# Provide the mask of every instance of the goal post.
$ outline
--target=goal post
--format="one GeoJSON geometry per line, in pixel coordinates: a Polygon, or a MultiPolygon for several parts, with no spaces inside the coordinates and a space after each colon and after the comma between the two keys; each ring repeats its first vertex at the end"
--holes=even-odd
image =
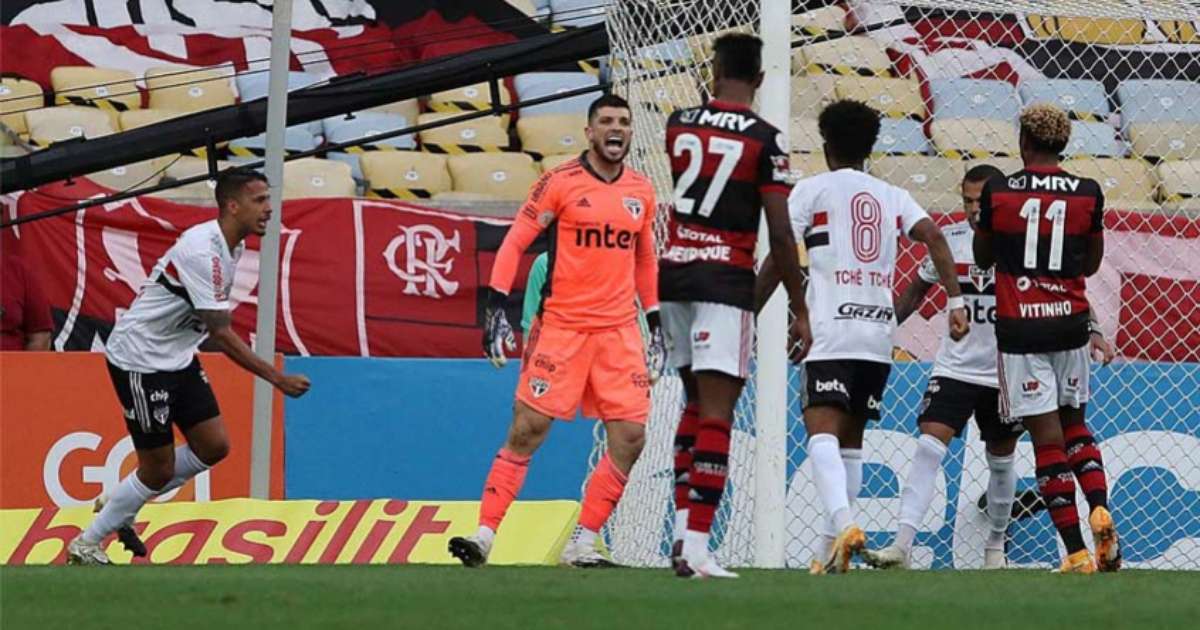
{"type": "MultiPolygon", "coordinates": [[[[667,0],[626,0],[610,4],[606,18],[612,53],[605,66],[616,91],[632,102],[635,132],[629,161],[653,180],[660,202],[656,235],[664,241],[672,184],[663,143],[667,115],[711,97],[710,45],[722,32],[754,32],[763,37],[766,78],[755,108],[787,134],[793,172],[799,179],[826,170],[815,116],[828,102],[846,98],[864,101],[882,113],[882,129],[867,171],[909,191],[939,221],[961,220],[959,182],[968,168],[985,162],[1011,173],[1020,168],[1015,119],[1020,109],[1032,102],[1053,101],[1071,115],[1073,130],[1063,167],[1101,182],[1106,198],[1106,258],[1100,272],[1089,280],[1089,298],[1105,336],[1119,349],[1113,366],[1093,365],[1088,419],[1105,457],[1111,500],[1129,567],[1200,570],[1200,343],[1200,7],[1180,0],[1129,2],[954,0],[810,2],[667,0]]],[[[801,370],[786,363],[786,298],[779,290],[759,322],[754,370],[734,415],[728,485],[713,528],[712,547],[725,566],[807,567],[820,535],[822,511],[812,481],[800,411],[801,370]]],[[[915,423],[932,360],[945,328],[943,294],[936,288],[917,312],[897,330],[895,358],[883,405],[883,420],[869,425],[864,445],[864,481],[853,509],[872,546],[887,544],[895,534],[901,488],[917,438],[915,423]]],[[[666,567],[673,521],[673,437],[684,399],[678,378],[670,375],[655,385],[645,448],[603,536],[618,563],[666,567]]],[[[936,484],[934,502],[917,536],[913,560],[917,567],[974,568],[981,565],[988,523],[977,504],[987,485],[987,463],[975,427],[969,423],[963,439],[952,442],[936,484]]],[[[1008,560],[1016,566],[1047,567],[1058,561],[1060,546],[1047,514],[1037,507],[1031,446],[1023,439],[1016,452],[1020,513],[1009,529],[1008,560]]],[[[897,291],[910,283],[925,251],[903,240],[894,283],[897,291]]],[[[598,424],[594,463],[603,451],[603,428],[598,424]]]]}

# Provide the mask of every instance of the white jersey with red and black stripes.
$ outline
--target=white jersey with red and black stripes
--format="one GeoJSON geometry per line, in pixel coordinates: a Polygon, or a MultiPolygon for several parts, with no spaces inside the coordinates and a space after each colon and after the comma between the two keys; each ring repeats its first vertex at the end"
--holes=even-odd
{"type": "Polygon", "coordinates": [[[109,362],[125,371],[144,373],[184,370],[192,363],[193,356],[208,333],[203,323],[194,313],[198,310],[231,310],[230,296],[237,262],[244,248],[241,243],[231,252],[217,221],[213,220],[188,228],[156,264],[129,309],[119,316],[106,344],[106,354],[109,362]]]}
{"type": "MultiPolygon", "coordinates": [[[[995,335],[996,307],[994,268],[982,269],[975,265],[973,249],[973,230],[966,221],[942,228],[956,266],[958,279],[970,319],[970,330],[964,338],[956,342],[948,336],[943,337],[935,359],[932,375],[994,388],[998,387],[997,370],[997,348],[995,335]]],[[[918,269],[918,277],[931,285],[940,281],[931,258],[927,257],[918,269]]]]}
{"type": "Polygon", "coordinates": [[[929,216],[906,191],[855,169],[842,169],[808,178],[797,183],[789,197],[789,211],[796,239],[805,242],[810,260],[809,279],[806,296],[814,343],[805,361],[849,359],[891,363],[895,321],[892,289],[898,237],[909,233],[916,223],[929,216]]]}

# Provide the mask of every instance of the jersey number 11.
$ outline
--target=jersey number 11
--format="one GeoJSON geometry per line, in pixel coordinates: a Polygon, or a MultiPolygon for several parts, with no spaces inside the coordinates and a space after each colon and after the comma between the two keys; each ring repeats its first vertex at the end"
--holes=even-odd
{"type": "MultiPolygon", "coordinates": [[[[1052,221],[1051,241],[1049,253],[1048,270],[1057,271],[1062,270],[1063,247],[1065,232],[1065,225],[1067,202],[1061,199],[1051,201],[1046,211],[1045,218],[1052,221]]],[[[1039,226],[1042,200],[1038,198],[1028,198],[1020,210],[1019,217],[1027,219],[1024,256],[1024,266],[1028,269],[1037,269],[1039,226]]]]}

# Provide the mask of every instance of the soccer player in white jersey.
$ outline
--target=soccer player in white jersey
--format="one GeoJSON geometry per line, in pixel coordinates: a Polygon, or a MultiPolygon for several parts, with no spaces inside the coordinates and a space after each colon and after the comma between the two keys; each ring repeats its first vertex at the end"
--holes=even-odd
{"type": "Polygon", "coordinates": [[[111,564],[101,544],[108,535],[122,528],[128,536],[139,509],[151,498],[179,487],[223,459],[230,448],[213,391],[195,353],[206,338],[240,366],[271,383],[289,397],[297,397],[309,390],[309,379],[302,375],[285,375],[255,355],[231,328],[231,292],[236,264],[249,234],[264,235],[270,214],[267,179],[256,171],[237,169],[220,174],[215,191],[219,218],[189,228],[156,264],[129,309],[119,317],[106,345],[108,369],[138,457],[138,468],[101,500],[102,506],[92,523],[67,546],[69,564],[111,564]],[[179,428],[187,443],[174,448],[173,424],[179,428]]]}
{"type": "MultiPolygon", "coordinates": [[[[864,164],[875,143],[880,126],[878,113],[861,102],[845,100],[828,105],[818,117],[829,171],[800,181],[789,195],[789,212],[797,239],[803,238],[810,258],[810,277],[806,295],[813,346],[792,354],[794,359],[805,354],[806,392],[804,415],[813,478],[826,513],[826,531],[836,534],[821,559],[813,562],[812,572],[846,573],[852,558],[865,544],[865,534],[854,522],[850,502],[857,496],[862,480],[862,439],[867,421],[880,418],[883,393],[891,365],[895,323],[892,284],[898,237],[904,234],[928,246],[938,277],[949,295],[949,327],[952,338],[959,339],[969,331],[968,317],[949,247],[940,230],[907,191],[864,173],[864,164]]],[[[770,260],[764,267],[762,290],[773,289],[776,273],[770,260]]]]}

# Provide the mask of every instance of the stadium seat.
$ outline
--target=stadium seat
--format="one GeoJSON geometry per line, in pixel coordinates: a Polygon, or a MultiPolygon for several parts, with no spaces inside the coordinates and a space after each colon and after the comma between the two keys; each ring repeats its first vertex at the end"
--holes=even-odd
{"type": "Polygon", "coordinates": [[[91,107],[69,106],[54,107],[37,109],[24,112],[30,140],[33,144],[44,147],[54,142],[80,137],[95,138],[115,133],[109,115],[100,109],[91,107]]]}
{"type": "Polygon", "coordinates": [[[539,175],[531,157],[522,153],[512,154],[495,153],[487,154],[456,155],[449,158],[448,165],[455,191],[486,194],[500,199],[519,201],[525,198],[531,186],[539,175]]]}
{"type": "Polygon", "coordinates": [[[384,198],[417,199],[429,198],[440,192],[446,192],[453,188],[445,156],[419,152],[403,151],[383,151],[363,154],[361,158],[362,173],[365,179],[367,196],[384,198]]]}
{"type": "Polygon", "coordinates": [[[816,119],[825,106],[834,100],[835,96],[836,77],[829,75],[820,75],[796,76],[791,79],[791,117],[796,118],[809,118],[816,119]]]}
{"type": "Polygon", "coordinates": [[[190,112],[235,104],[236,98],[228,80],[235,73],[231,67],[226,67],[202,69],[183,66],[163,66],[148,69],[145,74],[145,81],[149,95],[149,107],[190,112]]]}
{"type": "MultiPolygon", "coordinates": [[[[266,134],[262,133],[255,136],[233,140],[229,142],[228,149],[230,154],[230,160],[236,163],[256,160],[266,156],[266,134]]],[[[319,138],[314,136],[302,125],[285,128],[284,150],[288,153],[292,153],[312,150],[320,144],[319,138]]]]}
{"type": "Polygon", "coordinates": [[[1158,20],[1157,24],[1159,28],[1170,42],[1181,44],[1200,44],[1200,29],[1197,28],[1197,24],[1186,20],[1158,20]]]}
{"type": "Polygon", "coordinates": [[[529,17],[539,20],[550,17],[550,4],[549,0],[507,0],[511,5],[529,17]]]}
{"type": "Polygon", "coordinates": [[[1019,94],[1024,106],[1040,103],[1050,103],[1066,111],[1074,119],[1084,121],[1104,121],[1111,113],[1106,90],[1101,82],[1089,80],[1057,79],[1031,79],[1020,83],[1019,94]]]}
{"type": "Polygon", "coordinates": [[[1013,123],[996,119],[934,119],[931,129],[933,143],[939,152],[948,157],[958,159],[966,157],[983,158],[998,155],[1019,155],[1018,129],[1013,123]]]}
{"type": "Polygon", "coordinates": [[[1078,120],[1073,120],[1070,140],[1066,148],[1063,152],[1063,156],[1089,155],[1099,157],[1124,157],[1127,151],[1123,142],[1118,139],[1115,129],[1106,123],[1102,122],[1086,122],[1078,120]]]}
{"type": "Polygon", "coordinates": [[[87,177],[97,184],[115,191],[122,191],[151,186],[158,184],[163,178],[165,169],[176,158],[170,157],[161,157],[130,164],[119,166],[90,174],[87,177]]]}
{"type": "Polygon", "coordinates": [[[57,66],[51,70],[50,81],[55,94],[55,103],[59,105],[72,105],[97,107],[108,112],[114,129],[118,126],[117,117],[120,112],[140,108],[142,101],[133,73],[122,70],[97,68],[89,66],[57,66]]]}
{"type": "Polygon", "coordinates": [[[834,5],[792,15],[792,33],[799,33],[810,36],[817,36],[824,35],[828,31],[845,31],[846,10],[839,6],[834,5]]]}
{"type": "Polygon", "coordinates": [[[1160,199],[1164,204],[1164,209],[1169,212],[1175,212],[1182,211],[1189,216],[1194,217],[1200,216],[1200,159],[1159,163],[1157,169],[1160,185],[1160,199]]]}
{"type": "Polygon", "coordinates": [[[604,22],[606,6],[614,0],[550,0],[549,4],[554,25],[559,27],[578,28],[604,22]]]}
{"type": "MultiPolygon", "coordinates": [[[[484,82],[431,94],[427,102],[428,107],[432,112],[461,114],[461,113],[487,110],[491,108],[491,93],[488,82],[484,82]]],[[[512,103],[512,98],[503,81],[498,86],[501,105],[508,105],[512,103]]],[[[507,127],[509,123],[509,115],[503,113],[500,117],[501,127],[507,127]]]]}
{"type": "MultiPolygon", "coordinates": [[[[269,72],[244,72],[236,75],[236,84],[240,101],[244,103],[256,99],[266,97],[269,91],[269,72]]],[[[291,70],[288,74],[288,89],[289,93],[320,82],[320,77],[311,73],[291,70]]]]}
{"type": "Polygon", "coordinates": [[[960,185],[965,166],[962,161],[929,156],[885,156],[871,159],[868,168],[869,173],[909,191],[920,205],[928,211],[939,212],[950,212],[960,207],[961,190],[960,185]]]}
{"type": "MultiPolygon", "coordinates": [[[[526,101],[572,90],[597,85],[598,81],[596,77],[584,72],[536,72],[518,75],[513,79],[519,101],[526,101]]],[[[552,114],[586,114],[589,104],[599,97],[599,93],[586,93],[567,98],[536,105],[521,107],[520,116],[552,114]]]]}
{"type": "Polygon", "coordinates": [[[952,78],[950,79],[930,79],[929,86],[933,103],[933,114],[936,119],[995,119],[1005,121],[1017,121],[1021,106],[1016,89],[1006,81],[952,78]]]}
{"type": "Polygon", "coordinates": [[[380,112],[396,114],[403,116],[409,121],[416,121],[421,113],[420,103],[418,99],[413,98],[370,108],[364,111],[380,112]]]}
{"type": "Polygon", "coordinates": [[[328,197],[351,197],[357,195],[357,186],[351,175],[351,167],[341,162],[312,158],[305,158],[284,163],[284,174],[283,199],[319,198],[328,197]]]}
{"type": "MultiPolygon", "coordinates": [[[[215,206],[215,180],[206,180],[153,193],[149,196],[215,206]]],[[[175,161],[168,166],[165,173],[165,180],[179,180],[198,175],[208,173],[207,161],[203,158],[184,156],[175,161]]],[[[217,166],[218,170],[223,170],[230,167],[230,163],[223,161],[218,161],[217,166]]]]}
{"type": "Polygon", "coordinates": [[[1028,15],[1028,20],[1034,34],[1042,38],[1058,38],[1076,43],[1113,45],[1126,44],[1139,44],[1144,41],[1146,30],[1144,21],[1139,19],[1119,19],[1088,17],[1071,17],[1028,15]]]}
{"type": "Polygon", "coordinates": [[[817,120],[810,118],[792,118],[789,125],[788,142],[790,150],[799,153],[823,152],[823,141],[821,137],[817,120]]]}
{"type": "Polygon", "coordinates": [[[645,106],[655,112],[663,114],[669,114],[679,109],[700,106],[704,102],[697,87],[695,79],[686,74],[676,74],[635,81],[630,93],[637,95],[635,102],[645,106]]]}
{"type": "MultiPolygon", "coordinates": [[[[687,41],[682,39],[675,39],[649,45],[639,48],[631,64],[634,68],[654,72],[659,72],[678,67],[689,68],[694,62],[692,50],[687,41]]],[[[621,56],[618,63],[626,63],[625,59],[621,56]]]]}
{"type": "MultiPolygon", "coordinates": [[[[421,131],[419,135],[422,147],[425,151],[448,154],[489,151],[500,151],[510,145],[508,134],[495,117],[483,117],[464,122],[450,124],[421,131]]],[[[418,124],[423,125],[458,116],[451,113],[431,113],[419,115],[418,124]]]]}
{"type": "Polygon", "coordinates": [[[976,166],[985,164],[993,166],[999,169],[1004,174],[1011,174],[1021,170],[1025,167],[1020,157],[989,157],[991,158],[976,159],[968,160],[964,167],[964,173],[968,171],[976,166]]]}
{"type": "Polygon", "coordinates": [[[512,201],[498,196],[482,193],[463,191],[446,191],[435,194],[432,199],[436,201],[467,202],[489,202],[512,201]]]}
{"type": "MultiPolygon", "coordinates": [[[[329,117],[322,121],[324,139],[332,144],[356,140],[381,133],[408,128],[414,124],[398,114],[368,111],[354,113],[352,117],[344,116],[329,117]]],[[[341,150],[328,152],[327,157],[350,165],[353,177],[360,182],[363,178],[359,163],[359,155],[365,152],[381,150],[414,150],[418,147],[414,134],[405,134],[366,145],[351,147],[341,150]]]]}
{"type": "Polygon", "coordinates": [[[1130,127],[1128,133],[1135,155],[1167,160],[1186,160],[1200,157],[1200,122],[1194,123],[1137,124],[1130,127]]]}
{"type": "Polygon", "coordinates": [[[793,175],[797,181],[829,170],[823,153],[813,153],[807,154],[793,153],[789,155],[789,165],[793,175]]]}
{"type": "Polygon", "coordinates": [[[187,114],[184,112],[156,109],[134,109],[121,112],[118,118],[119,130],[126,131],[154,124],[187,114]]]}
{"type": "Polygon", "coordinates": [[[23,135],[28,133],[24,111],[43,107],[45,103],[42,89],[38,83],[13,76],[0,77],[0,122],[16,133],[23,135]]]}
{"type": "Polygon", "coordinates": [[[542,172],[550,171],[568,161],[578,158],[580,154],[580,152],[570,154],[548,155],[541,160],[540,165],[542,172]]]}
{"type": "Polygon", "coordinates": [[[1062,166],[1065,170],[1075,175],[1096,180],[1101,186],[1105,199],[1106,208],[1143,211],[1154,211],[1158,209],[1158,205],[1154,200],[1156,188],[1156,178],[1148,162],[1137,159],[1103,158],[1074,158],[1064,162],[1062,166]]]}
{"type": "Polygon", "coordinates": [[[866,76],[887,77],[892,75],[891,69],[892,64],[882,44],[870,37],[864,36],[839,37],[823,42],[800,47],[793,54],[793,74],[799,74],[798,70],[803,69],[805,74],[831,74],[849,76],[866,76]]]}
{"type": "Polygon", "coordinates": [[[535,159],[540,159],[542,155],[565,154],[577,155],[588,146],[584,129],[587,124],[586,116],[574,114],[563,114],[561,115],[522,116],[517,124],[517,131],[521,141],[523,150],[534,155],[535,159]]]}
{"type": "Polygon", "coordinates": [[[922,123],[913,120],[884,118],[881,122],[880,131],[873,149],[873,153],[892,154],[928,154],[933,151],[925,135],[922,123]]]}
{"type": "Polygon", "coordinates": [[[1200,109],[1192,106],[1200,101],[1200,84],[1185,81],[1169,80],[1126,80],[1118,86],[1117,91],[1123,130],[1128,130],[1132,125],[1141,123],[1200,122],[1200,109]]]}
{"type": "Polygon", "coordinates": [[[884,116],[892,118],[907,118],[917,120],[924,120],[926,114],[924,101],[921,95],[919,83],[913,80],[892,78],[862,77],[841,77],[836,82],[835,95],[838,100],[855,100],[865,103],[878,111],[884,116]]]}

